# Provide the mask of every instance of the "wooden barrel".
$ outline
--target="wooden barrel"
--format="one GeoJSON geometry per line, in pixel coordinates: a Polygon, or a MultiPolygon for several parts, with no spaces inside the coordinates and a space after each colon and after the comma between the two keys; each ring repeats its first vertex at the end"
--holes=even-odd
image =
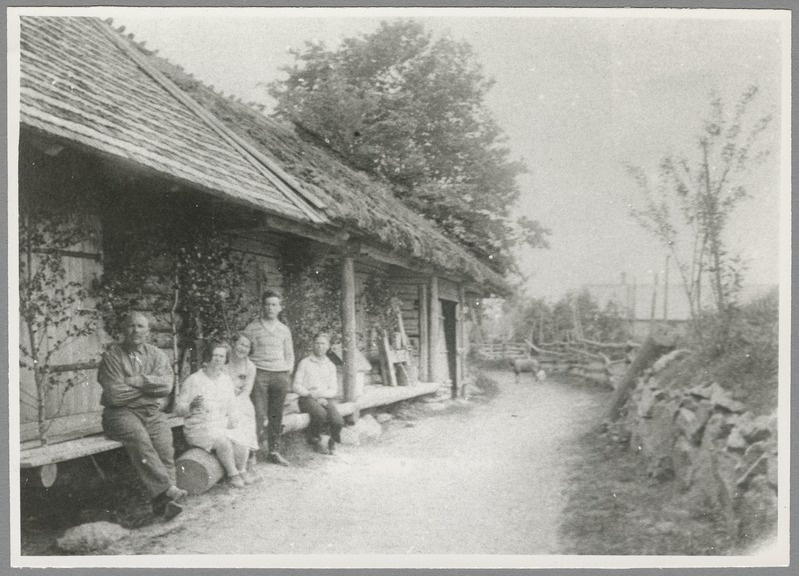
{"type": "Polygon", "coordinates": [[[200,494],[208,490],[224,476],[224,469],[215,455],[198,448],[191,448],[176,460],[176,478],[178,487],[185,490],[190,494],[195,495],[200,494]]]}

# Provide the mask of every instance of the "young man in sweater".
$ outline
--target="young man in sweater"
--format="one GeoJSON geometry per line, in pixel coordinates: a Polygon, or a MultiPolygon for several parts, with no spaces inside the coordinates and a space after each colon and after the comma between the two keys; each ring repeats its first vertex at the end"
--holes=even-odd
{"type": "Polygon", "coordinates": [[[289,467],[289,462],[280,454],[279,447],[285,398],[290,385],[290,378],[294,365],[294,355],[292,337],[289,328],[277,319],[282,307],[282,300],[280,295],[270,290],[263,293],[261,317],[250,323],[243,332],[252,343],[251,359],[256,367],[256,376],[251,396],[255,409],[259,444],[263,447],[265,441],[267,446],[267,462],[289,467]]]}

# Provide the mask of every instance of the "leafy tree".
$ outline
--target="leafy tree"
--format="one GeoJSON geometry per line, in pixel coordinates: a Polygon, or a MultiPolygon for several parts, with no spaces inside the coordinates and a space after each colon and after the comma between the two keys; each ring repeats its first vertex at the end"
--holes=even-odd
{"type": "Polygon", "coordinates": [[[93,231],[86,219],[80,217],[80,210],[70,210],[67,206],[77,207],[77,202],[59,203],[43,194],[38,196],[20,195],[19,226],[19,309],[22,332],[19,348],[21,366],[33,372],[35,385],[38,429],[40,442],[46,445],[52,419],[48,420],[48,406],[56,406],[50,413],[51,419],[60,415],[67,393],[79,382],[75,372],[58,372],[53,363],[55,356],[81,339],[95,332],[97,324],[95,311],[81,309],[81,303],[90,295],[82,283],[68,279],[64,258],[64,251],[73,250],[83,242],[92,238],[93,231]]]}
{"type": "Polygon", "coordinates": [[[615,301],[609,300],[603,309],[587,289],[583,289],[575,295],[566,297],[572,302],[582,327],[583,335],[586,339],[604,342],[616,342],[626,339],[625,316],[621,307],[615,301]]]}
{"type": "Polygon", "coordinates": [[[289,78],[270,85],[270,94],[277,100],[276,113],[294,122],[303,131],[323,141],[352,165],[388,181],[397,197],[438,224],[452,238],[465,244],[476,254],[503,271],[514,268],[508,248],[523,241],[535,247],[545,247],[549,231],[534,220],[512,217],[511,208],[521,194],[515,177],[527,170],[521,162],[510,161],[503,133],[485,106],[485,97],[494,82],[485,78],[470,46],[447,37],[435,39],[419,22],[405,20],[382,24],[376,32],[344,40],[338,49],[329,50],[322,43],[307,43],[304,51],[293,51],[295,65],[284,68],[289,78]]]}
{"type": "Polygon", "coordinates": [[[628,336],[626,326],[626,315],[623,307],[611,299],[592,321],[591,325],[595,332],[586,333],[586,336],[592,339],[603,342],[618,342],[625,341],[628,336]]]}
{"type": "Polygon", "coordinates": [[[513,324],[513,338],[517,340],[530,340],[535,343],[545,343],[573,339],[576,335],[576,319],[578,319],[584,338],[604,342],[617,342],[626,340],[627,336],[623,311],[618,305],[611,301],[602,309],[589,291],[584,289],[577,293],[567,294],[552,305],[542,298],[531,298],[519,297],[509,302],[504,314],[513,324]]]}
{"type": "Polygon", "coordinates": [[[559,300],[553,305],[550,320],[550,339],[547,341],[559,341],[572,339],[574,337],[575,325],[572,305],[570,296],[565,296],[559,300]]]}
{"type": "Polygon", "coordinates": [[[740,287],[742,266],[740,258],[729,250],[724,234],[730,216],[736,207],[749,195],[745,186],[746,178],[753,168],[765,159],[769,151],[759,146],[760,138],[771,122],[771,114],[752,118],[751,108],[758,93],[757,86],[750,86],[742,95],[732,110],[726,108],[721,98],[713,97],[711,110],[697,139],[697,147],[693,158],[680,154],[669,154],[661,160],[656,180],[652,183],[642,168],[632,166],[627,169],[643,194],[643,206],[632,209],[632,216],[667,248],[676,261],[690,306],[690,310],[695,329],[701,334],[701,317],[703,310],[703,286],[710,285],[715,311],[723,316],[729,313],[740,287]]]}

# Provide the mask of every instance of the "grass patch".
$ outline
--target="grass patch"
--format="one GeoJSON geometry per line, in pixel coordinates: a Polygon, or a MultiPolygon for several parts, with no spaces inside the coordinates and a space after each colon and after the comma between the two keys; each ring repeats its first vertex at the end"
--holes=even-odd
{"type": "Polygon", "coordinates": [[[689,501],[674,481],[661,482],[648,477],[638,455],[592,429],[581,437],[577,446],[578,454],[567,485],[567,503],[561,528],[561,534],[566,554],[593,555],[720,555],[732,553],[733,540],[726,532],[720,519],[701,503],[689,501]]]}
{"type": "MultiPolygon", "coordinates": [[[[724,520],[696,491],[684,492],[676,480],[659,481],[648,477],[640,454],[593,430],[580,438],[567,489],[567,502],[561,532],[567,553],[589,555],[720,555],[740,553],[745,541],[737,541],[724,520]]],[[[702,338],[687,346],[694,352],[683,361],[673,363],[658,374],[659,383],[664,388],[684,389],[716,382],[757,415],[770,413],[777,406],[778,333],[778,298],[776,291],[734,311],[725,317],[707,317],[702,338]]]]}
{"type": "Polygon", "coordinates": [[[717,382],[750,410],[757,414],[768,414],[776,408],[778,395],[778,320],[779,306],[778,292],[775,290],[733,312],[723,322],[717,317],[706,318],[706,336],[690,346],[696,352],[684,361],[668,367],[660,376],[660,381],[665,387],[684,388],[717,382]]]}

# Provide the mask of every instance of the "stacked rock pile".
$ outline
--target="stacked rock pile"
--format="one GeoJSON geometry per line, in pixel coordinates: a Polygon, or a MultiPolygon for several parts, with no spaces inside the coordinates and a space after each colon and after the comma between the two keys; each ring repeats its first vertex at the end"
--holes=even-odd
{"type": "Polygon", "coordinates": [[[757,416],[750,412],[717,382],[685,389],[662,386],[658,375],[666,365],[685,354],[673,354],[672,358],[664,357],[643,376],[627,404],[627,419],[622,425],[624,439],[645,458],[649,475],[662,480],[675,478],[697,504],[709,504],[722,515],[731,533],[740,537],[751,537],[776,528],[777,502],[777,413],[757,416]]]}

